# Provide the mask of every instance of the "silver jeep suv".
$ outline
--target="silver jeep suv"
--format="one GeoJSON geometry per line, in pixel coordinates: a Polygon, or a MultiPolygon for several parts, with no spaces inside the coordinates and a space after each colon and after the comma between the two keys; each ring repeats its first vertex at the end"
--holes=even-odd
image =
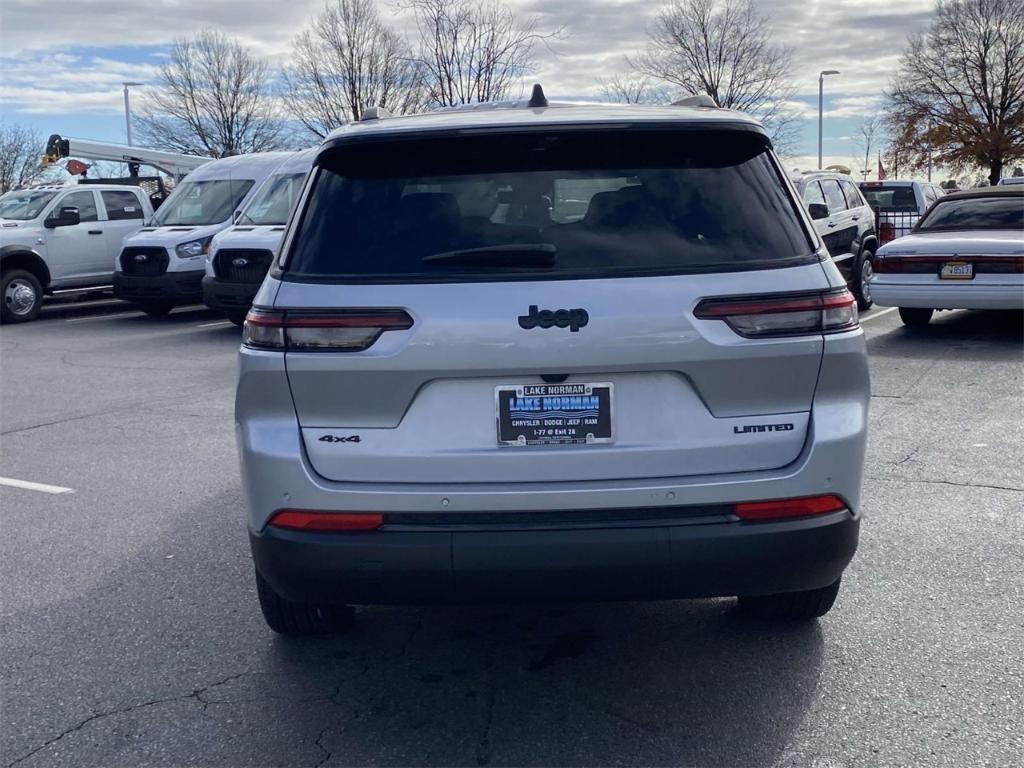
{"type": "Polygon", "coordinates": [[[345,625],[355,604],[740,596],[740,605],[758,616],[806,620],[828,612],[857,545],[869,391],[866,351],[855,303],[757,122],[731,111],[679,106],[548,105],[538,88],[530,102],[360,121],[324,140],[276,261],[246,321],[236,402],[236,421],[259,599],[270,628],[288,634],[328,631],[345,625]]]}

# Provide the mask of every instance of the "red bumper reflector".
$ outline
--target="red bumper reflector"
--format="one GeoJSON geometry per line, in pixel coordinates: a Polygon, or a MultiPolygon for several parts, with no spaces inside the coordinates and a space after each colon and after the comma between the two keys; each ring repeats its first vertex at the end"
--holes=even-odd
{"type": "Polygon", "coordinates": [[[752,521],[772,520],[811,516],[846,509],[847,505],[842,499],[834,495],[825,495],[812,497],[755,502],[736,503],[733,508],[734,513],[743,520],[752,521]]]}
{"type": "Polygon", "coordinates": [[[384,518],[382,514],[372,513],[354,513],[296,510],[282,510],[274,513],[268,525],[278,528],[311,532],[363,532],[376,530],[382,526],[384,518]]]}

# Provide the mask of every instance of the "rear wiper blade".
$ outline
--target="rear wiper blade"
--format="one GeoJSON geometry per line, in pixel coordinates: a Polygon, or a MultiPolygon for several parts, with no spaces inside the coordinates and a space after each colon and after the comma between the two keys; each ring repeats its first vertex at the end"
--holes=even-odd
{"type": "Polygon", "coordinates": [[[488,246],[456,250],[428,255],[422,258],[422,263],[449,262],[458,262],[483,263],[496,266],[553,266],[557,255],[557,246],[547,243],[530,243],[528,244],[512,244],[488,246]]]}

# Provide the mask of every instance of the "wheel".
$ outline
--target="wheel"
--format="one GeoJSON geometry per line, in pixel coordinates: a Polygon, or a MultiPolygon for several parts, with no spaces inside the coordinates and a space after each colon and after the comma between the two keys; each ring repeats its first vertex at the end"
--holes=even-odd
{"type": "Polygon", "coordinates": [[[873,253],[869,251],[865,251],[862,255],[858,263],[856,282],[854,288],[854,292],[857,298],[858,310],[865,311],[873,306],[873,301],[871,296],[870,281],[873,274],[873,253]]]}
{"type": "Polygon", "coordinates": [[[909,327],[925,327],[930,321],[934,310],[926,308],[916,308],[900,307],[898,312],[903,323],[909,327]]]}
{"type": "Polygon", "coordinates": [[[141,310],[148,315],[153,316],[163,316],[168,314],[173,310],[175,305],[173,303],[165,302],[150,302],[139,305],[141,310]]]}
{"type": "Polygon", "coordinates": [[[840,588],[841,579],[828,586],[811,590],[759,596],[740,596],[739,605],[742,611],[758,618],[770,620],[805,621],[823,616],[832,608],[840,588]]]}
{"type": "Polygon", "coordinates": [[[34,274],[26,270],[13,269],[3,273],[0,279],[0,294],[4,303],[0,307],[0,318],[5,323],[14,323],[31,321],[38,316],[42,304],[43,290],[40,281],[34,274]]]}
{"type": "Polygon", "coordinates": [[[297,636],[335,633],[351,626],[354,613],[352,606],[342,605],[328,605],[320,606],[289,601],[277,593],[257,571],[255,575],[260,606],[266,623],[273,631],[283,635],[297,636]]]}
{"type": "Polygon", "coordinates": [[[239,327],[243,327],[247,314],[248,313],[242,312],[243,313],[235,312],[229,312],[231,313],[226,313],[227,319],[235,325],[239,327]]]}

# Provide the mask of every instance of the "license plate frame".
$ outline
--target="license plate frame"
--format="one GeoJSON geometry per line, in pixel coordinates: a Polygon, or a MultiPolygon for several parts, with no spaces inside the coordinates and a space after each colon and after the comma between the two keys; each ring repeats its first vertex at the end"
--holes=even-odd
{"type": "Polygon", "coordinates": [[[959,260],[953,260],[941,263],[938,276],[940,280],[973,280],[975,275],[973,268],[974,264],[970,262],[959,260]]]}
{"type": "Polygon", "coordinates": [[[495,405],[496,437],[499,446],[508,447],[609,444],[615,441],[614,416],[614,384],[610,382],[585,382],[581,383],[502,385],[495,386],[495,405]],[[586,402],[560,400],[557,404],[544,401],[551,398],[597,398],[595,408],[586,402]],[[513,405],[529,408],[537,417],[513,416],[513,405]],[[525,402],[512,402],[518,397],[525,402]]]}

